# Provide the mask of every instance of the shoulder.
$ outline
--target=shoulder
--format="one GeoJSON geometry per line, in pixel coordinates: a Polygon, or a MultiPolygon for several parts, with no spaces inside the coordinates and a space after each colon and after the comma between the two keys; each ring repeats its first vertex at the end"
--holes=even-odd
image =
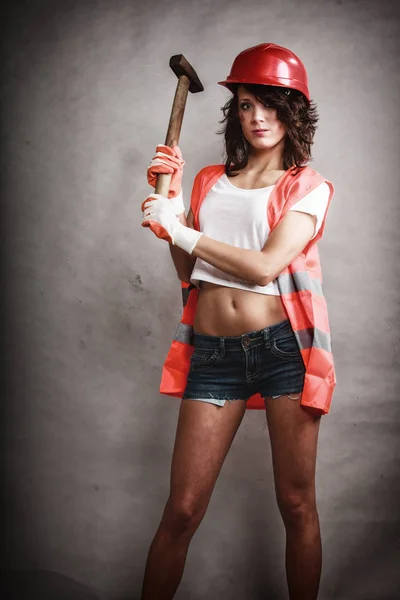
{"type": "Polygon", "coordinates": [[[312,181],[316,181],[320,180],[321,182],[325,180],[324,176],[314,169],[312,169],[309,165],[297,168],[293,168],[289,170],[290,177],[288,179],[292,181],[292,182],[297,181],[305,181],[309,180],[312,181]]]}
{"type": "Polygon", "coordinates": [[[332,196],[334,191],[333,184],[320,173],[308,166],[297,168],[292,168],[286,180],[287,184],[287,191],[295,194],[301,197],[317,189],[319,194],[332,196]]]}
{"type": "Polygon", "coordinates": [[[217,175],[221,175],[223,174],[225,170],[225,166],[222,164],[219,164],[215,165],[209,165],[202,168],[197,174],[195,178],[197,180],[208,179],[213,177],[217,175]]]}
{"type": "Polygon", "coordinates": [[[210,186],[224,173],[225,169],[224,165],[210,165],[201,169],[194,178],[192,194],[193,196],[203,195],[204,190],[208,190],[210,186]]]}
{"type": "Polygon", "coordinates": [[[195,177],[192,190],[191,199],[191,209],[195,217],[195,228],[196,227],[198,211],[202,201],[217,179],[222,176],[225,170],[225,165],[209,165],[200,170],[195,177]]]}

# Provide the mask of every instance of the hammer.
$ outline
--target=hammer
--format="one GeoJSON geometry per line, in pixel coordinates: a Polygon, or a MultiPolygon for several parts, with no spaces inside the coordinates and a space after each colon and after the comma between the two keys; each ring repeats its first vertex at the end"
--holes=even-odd
{"type": "MultiPolygon", "coordinates": [[[[165,145],[171,147],[178,144],[188,92],[195,93],[203,91],[204,87],[199,79],[197,74],[193,68],[183,55],[179,54],[171,57],[169,65],[178,78],[178,82],[172,107],[167,133],[165,140],[165,145]]],[[[168,197],[169,188],[172,174],[158,174],[155,193],[168,197]]]]}

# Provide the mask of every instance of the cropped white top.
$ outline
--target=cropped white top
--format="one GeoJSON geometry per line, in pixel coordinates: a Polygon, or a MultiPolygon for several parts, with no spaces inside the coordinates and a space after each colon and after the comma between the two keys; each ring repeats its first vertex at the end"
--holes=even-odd
{"type": "MultiPolygon", "coordinates": [[[[267,218],[267,203],[274,186],[255,189],[241,189],[233,185],[224,173],[216,182],[203,200],[199,213],[199,222],[200,230],[207,236],[215,240],[241,248],[261,251],[267,240],[270,231],[267,218]]],[[[265,286],[260,286],[243,281],[220,270],[201,259],[197,258],[191,277],[191,282],[198,287],[200,281],[206,281],[224,286],[231,287],[264,294],[279,295],[276,279],[265,286]]],[[[289,209],[304,212],[316,216],[314,238],[322,223],[329,199],[329,188],[326,183],[322,183],[289,209]]]]}

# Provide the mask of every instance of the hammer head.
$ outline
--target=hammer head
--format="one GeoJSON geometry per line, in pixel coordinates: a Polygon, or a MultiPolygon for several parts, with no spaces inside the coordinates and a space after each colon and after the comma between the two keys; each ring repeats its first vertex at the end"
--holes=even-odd
{"type": "Polygon", "coordinates": [[[189,63],[182,54],[171,56],[169,65],[174,72],[178,78],[183,75],[184,75],[189,79],[190,83],[189,90],[192,93],[196,93],[205,90],[195,71],[189,63]]]}

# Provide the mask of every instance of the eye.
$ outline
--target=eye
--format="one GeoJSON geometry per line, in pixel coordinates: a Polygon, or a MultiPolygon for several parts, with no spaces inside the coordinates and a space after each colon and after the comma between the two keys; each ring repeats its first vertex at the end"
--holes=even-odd
{"type": "Polygon", "coordinates": [[[240,102],[240,107],[242,110],[246,110],[248,109],[246,108],[251,106],[250,103],[246,102],[242,102],[241,104],[240,102]]]}

